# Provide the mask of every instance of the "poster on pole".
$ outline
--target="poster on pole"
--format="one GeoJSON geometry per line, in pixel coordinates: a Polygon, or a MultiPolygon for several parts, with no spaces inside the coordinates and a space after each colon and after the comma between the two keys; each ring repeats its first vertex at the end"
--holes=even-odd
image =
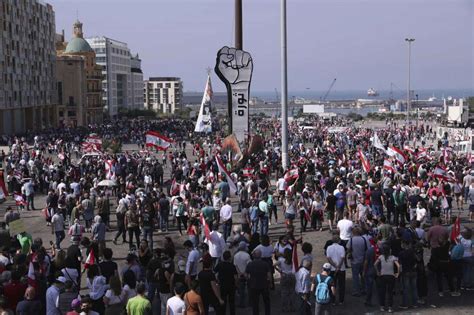
{"type": "Polygon", "coordinates": [[[253,63],[250,53],[225,46],[218,51],[216,61],[215,72],[219,78],[223,81],[227,89],[229,110],[229,120],[230,134],[234,133],[239,142],[243,142],[249,134],[249,97],[250,87],[253,69],[253,63]]]}

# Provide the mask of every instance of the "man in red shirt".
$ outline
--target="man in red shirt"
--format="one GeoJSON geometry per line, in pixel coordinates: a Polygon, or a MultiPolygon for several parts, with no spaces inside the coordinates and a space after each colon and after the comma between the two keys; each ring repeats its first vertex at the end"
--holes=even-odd
{"type": "Polygon", "coordinates": [[[16,310],[17,304],[22,300],[24,295],[27,288],[27,285],[21,282],[20,283],[21,276],[18,271],[13,271],[10,282],[4,286],[4,295],[7,300],[7,308],[12,310],[16,310]]]}

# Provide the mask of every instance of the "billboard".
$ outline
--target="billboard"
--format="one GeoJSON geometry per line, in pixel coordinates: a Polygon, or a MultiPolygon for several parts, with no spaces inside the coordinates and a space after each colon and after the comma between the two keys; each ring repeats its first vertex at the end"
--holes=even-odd
{"type": "Polygon", "coordinates": [[[324,113],[324,105],[322,104],[304,104],[303,107],[303,113],[313,113],[317,114],[324,113]]]}

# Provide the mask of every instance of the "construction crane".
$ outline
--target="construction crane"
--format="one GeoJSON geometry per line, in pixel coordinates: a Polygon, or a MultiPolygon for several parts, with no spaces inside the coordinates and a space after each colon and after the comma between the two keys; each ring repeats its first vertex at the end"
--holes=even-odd
{"type": "Polygon", "coordinates": [[[330,85],[327,91],[324,95],[325,96],[320,97],[321,102],[322,101],[326,101],[326,99],[333,87],[337,79],[335,77],[334,79],[330,85]]]}
{"type": "Polygon", "coordinates": [[[275,88],[276,100],[278,104],[280,101],[279,93],[278,92],[277,88],[275,88]]]}

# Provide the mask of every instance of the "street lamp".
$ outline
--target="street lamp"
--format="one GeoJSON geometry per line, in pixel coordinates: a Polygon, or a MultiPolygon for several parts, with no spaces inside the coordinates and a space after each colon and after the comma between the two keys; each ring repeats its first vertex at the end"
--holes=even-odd
{"type": "Polygon", "coordinates": [[[405,38],[405,40],[408,44],[408,73],[407,92],[407,123],[409,119],[409,115],[411,108],[410,87],[410,80],[411,60],[411,43],[415,41],[415,39],[413,38],[405,38]]]}
{"type": "Polygon", "coordinates": [[[281,141],[282,165],[283,169],[286,171],[288,167],[288,116],[287,75],[287,29],[286,24],[287,20],[286,9],[286,0],[281,0],[281,57],[281,112],[281,129],[282,143],[281,141]]]}

